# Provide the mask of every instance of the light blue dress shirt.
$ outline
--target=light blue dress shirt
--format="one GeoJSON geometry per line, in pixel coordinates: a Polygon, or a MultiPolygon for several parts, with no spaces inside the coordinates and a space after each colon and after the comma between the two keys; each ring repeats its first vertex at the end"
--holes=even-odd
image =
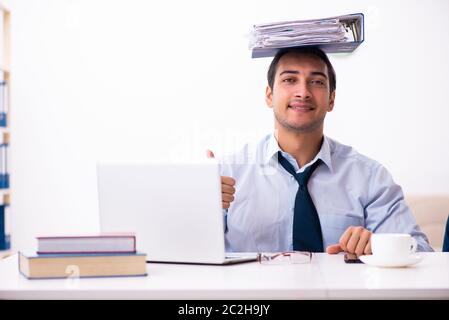
{"type": "Polygon", "coordinates": [[[338,243],[341,236],[349,226],[361,226],[375,233],[409,233],[417,240],[419,251],[433,251],[429,244],[426,235],[422,233],[405,201],[401,187],[394,182],[389,172],[379,163],[360,154],[351,147],[343,145],[325,136],[320,151],[312,161],[300,168],[294,158],[281,150],[274,135],[270,134],[257,143],[246,145],[236,153],[221,158],[221,175],[233,177],[236,181],[234,199],[228,210],[224,210],[226,227],[225,232],[226,250],[230,252],[271,252],[290,251],[293,247],[292,239],[294,207],[295,197],[298,187],[296,180],[278,163],[277,152],[281,151],[283,155],[294,167],[297,172],[301,172],[320,158],[323,162],[312,175],[308,183],[308,189],[318,213],[322,230],[324,248],[330,245],[338,243]]]}

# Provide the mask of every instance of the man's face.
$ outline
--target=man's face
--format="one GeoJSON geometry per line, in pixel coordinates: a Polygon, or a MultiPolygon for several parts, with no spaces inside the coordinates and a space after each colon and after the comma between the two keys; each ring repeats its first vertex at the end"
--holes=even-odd
{"type": "Polygon", "coordinates": [[[317,130],[322,130],[324,120],[326,113],[332,111],[334,104],[335,92],[330,93],[327,67],[325,63],[317,57],[308,55],[293,53],[288,53],[279,60],[273,86],[273,88],[267,87],[266,94],[266,102],[268,106],[273,108],[276,121],[276,127],[281,126],[289,131],[302,132],[311,132],[317,130]]]}

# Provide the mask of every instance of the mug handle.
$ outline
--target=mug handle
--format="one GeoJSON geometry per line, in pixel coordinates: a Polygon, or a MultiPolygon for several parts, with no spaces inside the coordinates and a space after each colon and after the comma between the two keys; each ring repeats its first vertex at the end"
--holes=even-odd
{"type": "Polygon", "coordinates": [[[411,240],[410,253],[415,253],[417,249],[417,242],[415,238],[412,237],[410,238],[411,240]]]}

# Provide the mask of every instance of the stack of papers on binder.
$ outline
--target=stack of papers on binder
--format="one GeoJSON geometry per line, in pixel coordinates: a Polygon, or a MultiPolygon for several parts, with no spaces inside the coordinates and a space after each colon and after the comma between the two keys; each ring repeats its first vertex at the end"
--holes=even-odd
{"type": "Polygon", "coordinates": [[[250,47],[253,51],[253,58],[259,57],[274,56],[277,51],[282,48],[298,47],[303,46],[317,46],[326,52],[351,52],[364,40],[363,23],[363,14],[353,14],[349,15],[321,19],[290,21],[255,25],[251,36],[250,47]]]}

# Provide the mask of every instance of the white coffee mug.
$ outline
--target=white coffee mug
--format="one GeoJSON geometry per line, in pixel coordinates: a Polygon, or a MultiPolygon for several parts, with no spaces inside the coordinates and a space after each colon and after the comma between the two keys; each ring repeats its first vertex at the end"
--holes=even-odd
{"type": "Polygon", "coordinates": [[[417,243],[415,239],[409,234],[391,233],[382,233],[378,234],[371,234],[371,248],[373,256],[374,256],[380,260],[391,262],[397,261],[401,261],[408,258],[412,254],[416,252],[417,247],[417,243]]]}

